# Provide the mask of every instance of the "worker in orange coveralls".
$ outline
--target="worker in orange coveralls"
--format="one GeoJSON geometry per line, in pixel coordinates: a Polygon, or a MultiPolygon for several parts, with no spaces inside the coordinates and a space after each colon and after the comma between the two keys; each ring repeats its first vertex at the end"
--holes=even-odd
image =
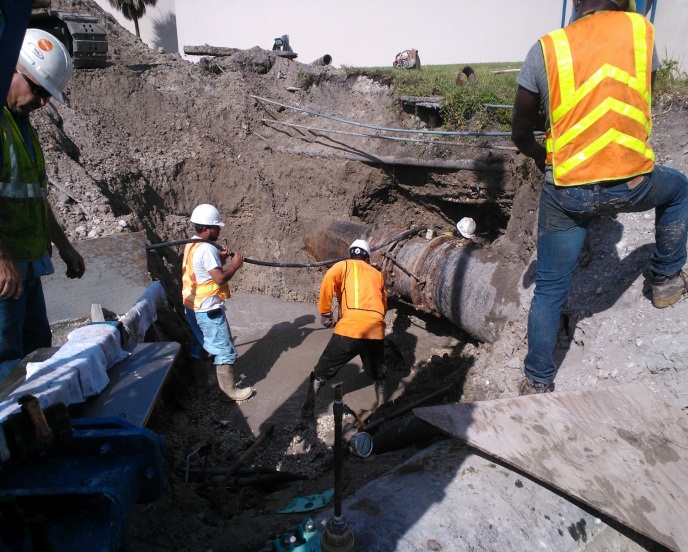
{"type": "Polygon", "coordinates": [[[349,248],[350,259],[336,263],[327,272],[322,282],[318,306],[322,324],[328,328],[334,327],[334,332],[310,376],[310,385],[306,399],[302,406],[302,418],[313,418],[315,398],[322,385],[335,376],[342,367],[356,356],[360,355],[365,372],[374,379],[378,407],[385,401],[386,368],[384,361],[384,337],[387,303],[384,279],[380,271],[370,264],[370,245],[366,240],[356,239],[349,248]],[[332,308],[332,301],[335,294],[339,305],[340,319],[335,323],[332,308]]]}

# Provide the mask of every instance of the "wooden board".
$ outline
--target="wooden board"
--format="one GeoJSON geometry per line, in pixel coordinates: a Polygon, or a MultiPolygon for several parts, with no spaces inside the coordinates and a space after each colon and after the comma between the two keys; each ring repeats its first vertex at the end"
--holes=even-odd
{"type": "Polygon", "coordinates": [[[688,418],[681,410],[638,383],[574,392],[544,394],[482,402],[419,408],[413,411],[421,419],[485,452],[514,466],[673,550],[688,550],[688,418]]]}
{"type": "Polygon", "coordinates": [[[180,344],[175,342],[137,343],[130,357],[114,365],[108,372],[110,382],[104,391],[96,396],[90,398],[84,403],[69,408],[75,417],[83,418],[116,417],[124,419],[136,426],[144,427],[156,402],[161,389],[180,350],[180,344]]]}

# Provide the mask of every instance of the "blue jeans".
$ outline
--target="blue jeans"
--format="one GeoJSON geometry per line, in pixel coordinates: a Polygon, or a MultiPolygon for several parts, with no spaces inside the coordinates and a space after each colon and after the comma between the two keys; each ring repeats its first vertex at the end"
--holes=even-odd
{"type": "Polygon", "coordinates": [[[52,346],[52,338],[40,277],[31,277],[23,280],[23,292],[19,299],[0,299],[0,380],[4,379],[17,364],[28,354],[39,348],[52,346]]]}
{"type": "Polygon", "coordinates": [[[688,178],[679,171],[656,164],[654,170],[632,189],[625,183],[607,187],[598,184],[570,187],[559,187],[544,183],[540,198],[537,246],[537,266],[534,296],[531,303],[528,321],[528,351],[525,361],[525,375],[534,381],[547,384],[554,381],[557,371],[553,357],[556,344],[560,316],[585,238],[589,223],[593,217],[624,212],[641,212],[655,208],[655,230],[656,250],[650,261],[650,268],[659,275],[674,276],[686,263],[686,239],[688,227],[688,178]]]}
{"type": "Polygon", "coordinates": [[[203,359],[203,348],[208,353],[215,356],[214,364],[218,365],[235,363],[237,356],[237,352],[235,348],[231,331],[223,310],[219,308],[209,312],[198,312],[185,307],[185,314],[193,335],[190,350],[190,357],[198,359],[203,359]]]}

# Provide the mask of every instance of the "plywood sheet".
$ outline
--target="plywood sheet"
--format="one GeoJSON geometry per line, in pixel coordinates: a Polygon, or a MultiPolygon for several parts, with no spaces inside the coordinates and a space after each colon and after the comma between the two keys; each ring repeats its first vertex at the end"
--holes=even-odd
{"type": "Polygon", "coordinates": [[[91,305],[95,303],[119,315],[125,315],[152,282],[147,267],[146,242],[144,232],[130,233],[74,242],[74,246],[84,259],[86,271],[82,279],[68,279],[65,275],[66,267],[55,250],[53,257],[56,272],[52,275],[42,278],[48,316],[51,324],[67,321],[90,318],[91,305]]]}
{"type": "Polygon", "coordinates": [[[562,392],[480,402],[420,408],[413,411],[418,417],[448,433],[463,439],[471,445],[524,471],[673,550],[688,550],[688,417],[677,407],[638,383],[573,392],[562,392]]]}

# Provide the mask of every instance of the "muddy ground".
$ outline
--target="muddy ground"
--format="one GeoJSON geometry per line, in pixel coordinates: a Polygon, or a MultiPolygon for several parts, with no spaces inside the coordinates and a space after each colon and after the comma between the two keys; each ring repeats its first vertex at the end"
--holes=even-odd
{"type": "MultiPolygon", "coordinates": [[[[326,67],[309,67],[257,48],[192,64],[175,55],[152,52],[89,0],[53,0],[53,8],[96,14],[105,24],[111,48],[108,68],[77,71],[68,89],[71,106],[48,107],[34,117],[45,146],[49,173],[56,184],[49,197],[70,238],[85,239],[121,232],[144,231],[150,244],[189,237],[188,214],[199,203],[215,203],[228,223],[223,235],[232,247],[255,259],[288,262],[312,262],[306,243],[334,221],[391,224],[405,229],[425,225],[449,232],[463,215],[476,219],[481,239],[493,245],[498,260],[525,274],[532,263],[539,177],[532,164],[512,151],[506,138],[453,146],[396,142],[349,135],[326,135],[280,123],[350,131],[351,127],[266,103],[255,96],[344,119],[389,127],[425,129],[424,118],[402,111],[388,85],[326,67]],[[380,165],[352,159],[363,154],[423,160],[503,160],[506,173],[380,165]]],[[[189,477],[179,471],[189,453],[200,448],[207,466],[223,470],[251,445],[255,437],[225,424],[228,406],[216,390],[201,396],[193,388],[184,352],[153,415],[150,427],[168,440],[166,493],[158,503],[137,509],[129,529],[130,550],[258,550],[266,539],[296,525],[304,516],[276,514],[290,499],[331,488],[332,451],[323,438],[331,429],[331,420],[320,419],[316,425],[296,420],[256,455],[255,469],[296,473],[305,479],[287,483],[227,488],[208,477],[189,477]]],[[[416,374],[405,395],[381,411],[389,413],[451,383],[455,385],[433,401],[474,401],[513,395],[521,372],[529,287],[527,283],[520,316],[510,322],[496,344],[481,344],[449,323],[391,300],[388,343],[390,368],[416,374]],[[417,359],[397,337],[410,323],[432,335],[450,336],[450,344],[430,358],[417,359]]],[[[615,270],[621,228],[626,250],[652,240],[652,221],[642,214],[600,221],[591,233],[587,255],[568,306],[572,330],[560,356],[579,357],[584,370],[566,372],[557,383],[563,389],[628,380],[603,361],[611,355],[630,356],[625,340],[609,339],[611,351],[583,350],[587,337],[606,331],[598,317],[629,319],[613,310],[626,286],[614,278],[592,285],[597,275],[615,270]]],[[[236,290],[263,293],[289,301],[315,302],[323,269],[264,269],[246,266],[232,282],[236,290]]],[[[655,143],[659,160],[686,170],[688,113],[680,98],[660,98],[655,109],[655,143]]],[[[164,284],[173,307],[160,322],[166,339],[188,343],[188,333],[179,317],[180,248],[169,247],[149,255],[150,274],[164,284]]],[[[414,453],[419,444],[366,459],[351,457],[345,463],[346,496],[414,453]]],[[[624,330],[640,339],[663,332],[649,313],[624,330]]],[[[647,246],[626,265],[628,279],[638,278],[649,255],[647,246]]],[[[678,352],[672,369],[683,375],[686,364],[678,352]]]]}

